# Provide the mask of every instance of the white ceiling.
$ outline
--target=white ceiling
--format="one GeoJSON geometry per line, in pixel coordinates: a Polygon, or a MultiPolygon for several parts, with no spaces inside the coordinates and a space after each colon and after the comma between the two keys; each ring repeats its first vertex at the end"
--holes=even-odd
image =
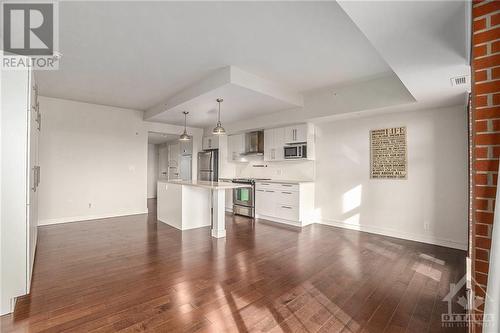
{"type": "Polygon", "coordinates": [[[464,86],[452,86],[450,79],[457,76],[470,75],[469,57],[470,53],[470,25],[470,1],[451,1],[341,1],[340,5],[354,22],[366,36],[411,93],[418,103],[433,103],[438,106],[465,104],[466,91],[470,91],[470,85],[464,86]]]}
{"type": "MultiPolygon", "coordinates": [[[[60,2],[59,14],[60,26],[60,51],[63,55],[58,71],[39,71],[38,76],[42,95],[143,110],[149,109],[218,69],[231,65],[280,84],[292,91],[302,92],[333,84],[340,84],[391,71],[389,67],[336,2],[134,2],[126,1],[104,2],[66,2],[60,2]]],[[[244,116],[248,117],[266,110],[249,106],[244,116]]],[[[213,122],[209,109],[205,121],[213,122]]],[[[232,102],[227,96],[227,109],[232,102]]]]}

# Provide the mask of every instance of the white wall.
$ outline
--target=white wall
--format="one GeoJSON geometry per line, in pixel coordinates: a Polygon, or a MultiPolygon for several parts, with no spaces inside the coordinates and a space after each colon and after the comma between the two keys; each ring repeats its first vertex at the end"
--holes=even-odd
{"type": "Polygon", "coordinates": [[[158,175],[159,169],[158,171],[159,164],[158,145],[152,144],[148,144],[148,149],[147,172],[147,198],[156,198],[157,194],[157,185],[158,175]]]}
{"type": "Polygon", "coordinates": [[[316,165],[316,209],[323,223],[425,242],[466,249],[467,237],[467,136],[465,107],[460,106],[448,108],[389,114],[317,124],[316,165]],[[397,126],[406,126],[408,145],[408,180],[378,180],[369,178],[369,130],[397,126]]]}
{"type": "MultiPolygon", "coordinates": [[[[42,128],[39,145],[40,151],[41,179],[39,197],[39,224],[51,224],[117,216],[147,213],[147,168],[148,146],[147,137],[148,131],[172,134],[181,134],[184,128],[180,126],[143,121],[143,112],[140,111],[45,97],[40,97],[40,107],[42,114],[42,128]]],[[[188,128],[188,132],[193,136],[193,157],[201,147],[202,129],[188,128]]],[[[193,170],[196,170],[196,159],[193,159],[193,170]]]]}
{"type": "Polygon", "coordinates": [[[147,133],[144,129],[141,111],[131,110],[51,98],[40,97],[40,105],[42,116],[42,129],[40,137],[40,151],[41,179],[39,197],[39,217],[41,225],[123,215],[146,213],[147,149],[147,133]]]}

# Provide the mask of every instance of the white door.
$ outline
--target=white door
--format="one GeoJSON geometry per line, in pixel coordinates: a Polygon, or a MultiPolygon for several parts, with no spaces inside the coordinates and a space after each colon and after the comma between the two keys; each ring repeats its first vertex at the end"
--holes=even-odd
{"type": "Polygon", "coordinates": [[[41,116],[39,111],[38,94],[38,89],[34,80],[33,74],[31,74],[31,80],[28,88],[29,92],[30,102],[29,106],[28,129],[29,133],[28,138],[28,168],[27,172],[29,188],[27,212],[28,221],[27,232],[27,253],[28,257],[27,264],[27,291],[29,294],[37,239],[38,213],[38,188],[40,181],[41,172],[39,164],[38,147],[39,135],[41,128],[41,116]]]}

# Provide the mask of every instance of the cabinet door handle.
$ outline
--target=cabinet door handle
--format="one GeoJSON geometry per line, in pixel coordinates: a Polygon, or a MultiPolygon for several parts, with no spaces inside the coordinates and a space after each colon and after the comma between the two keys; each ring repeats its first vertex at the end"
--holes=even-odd
{"type": "Polygon", "coordinates": [[[292,192],[280,192],[283,194],[290,194],[291,196],[292,192]]]}
{"type": "Polygon", "coordinates": [[[256,190],[259,192],[264,192],[264,190],[256,190]]]}
{"type": "Polygon", "coordinates": [[[33,192],[36,192],[36,188],[37,180],[36,181],[37,175],[37,169],[35,165],[32,169],[33,173],[33,181],[32,179],[33,184],[32,188],[31,188],[33,192]]]}
{"type": "Polygon", "coordinates": [[[288,206],[280,206],[283,208],[288,209],[292,209],[292,207],[288,206]]]}
{"type": "Polygon", "coordinates": [[[266,192],[270,193],[274,193],[275,191],[266,190],[266,192]]]}
{"type": "Polygon", "coordinates": [[[294,185],[286,184],[281,184],[281,186],[286,187],[291,187],[294,185]]]}

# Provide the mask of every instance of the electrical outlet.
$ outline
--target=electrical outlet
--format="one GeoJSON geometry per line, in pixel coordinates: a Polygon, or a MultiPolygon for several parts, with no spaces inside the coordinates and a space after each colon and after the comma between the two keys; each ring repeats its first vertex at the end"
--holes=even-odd
{"type": "Polygon", "coordinates": [[[424,229],[425,231],[429,231],[430,227],[430,226],[428,222],[424,222],[424,229]]]}
{"type": "Polygon", "coordinates": [[[282,169],[276,169],[276,175],[282,175],[282,169]]]}

